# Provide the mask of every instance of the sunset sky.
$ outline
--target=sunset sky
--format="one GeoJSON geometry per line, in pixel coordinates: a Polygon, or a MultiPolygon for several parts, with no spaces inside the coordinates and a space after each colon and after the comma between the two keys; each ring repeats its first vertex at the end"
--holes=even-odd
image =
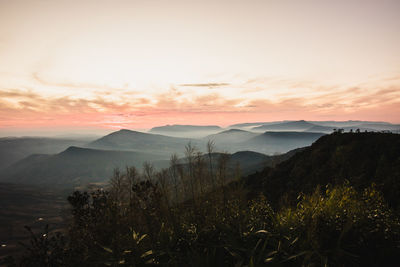
{"type": "Polygon", "coordinates": [[[396,0],[275,0],[201,0],[168,0],[163,1],[145,0],[0,0],[0,133],[43,131],[52,130],[86,132],[98,129],[113,130],[121,128],[142,129],[168,124],[215,124],[223,126],[240,122],[286,120],[364,120],[400,122],[400,1],[396,0]]]}

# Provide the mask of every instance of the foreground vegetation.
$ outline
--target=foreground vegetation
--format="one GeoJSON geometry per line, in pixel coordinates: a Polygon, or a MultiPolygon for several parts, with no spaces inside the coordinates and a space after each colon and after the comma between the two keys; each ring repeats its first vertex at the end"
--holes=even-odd
{"type": "MultiPolygon", "coordinates": [[[[199,153],[189,144],[186,148],[186,164],[179,164],[176,156],[171,157],[171,167],[156,173],[150,164],[145,164],[143,173],[139,174],[135,168],[127,168],[124,172],[116,171],[107,189],[90,192],[75,192],[67,199],[71,205],[72,220],[67,235],[51,233],[32,234],[32,240],[19,264],[23,266],[396,266],[400,248],[400,223],[398,213],[380,192],[379,187],[372,182],[363,187],[348,181],[315,185],[313,191],[297,194],[297,198],[278,201],[260,189],[256,195],[240,178],[240,166],[232,173],[226,167],[229,160],[228,154],[222,154],[216,164],[199,153]]],[[[208,149],[211,156],[213,146],[210,142],[208,149]]],[[[9,265],[13,264],[9,258],[9,265]]]]}

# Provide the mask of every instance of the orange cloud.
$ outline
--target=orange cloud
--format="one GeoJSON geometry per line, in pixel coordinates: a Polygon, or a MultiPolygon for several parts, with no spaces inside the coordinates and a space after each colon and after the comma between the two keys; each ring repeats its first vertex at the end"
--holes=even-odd
{"type": "MultiPolygon", "coordinates": [[[[185,124],[213,124],[226,125],[237,122],[294,119],[323,120],[346,120],[350,119],[377,120],[399,122],[400,106],[400,86],[388,86],[375,89],[359,86],[340,87],[332,86],[315,86],[320,88],[309,95],[284,93],[280,95],[278,99],[270,99],[266,97],[252,98],[244,93],[230,98],[217,91],[208,92],[200,91],[194,95],[174,87],[165,92],[146,97],[138,96],[134,93],[118,95],[119,102],[108,97],[114,93],[109,87],[106,94],[100,94],[91,98],[65,96],[59,97],[52,97],[41,95],[30,90],[4,89],[0,91],[0,129],[16,127],[68,127],[72,128],[88,126],[102,128],[147,128],[162,124],[180,123],[185,124]]],[[[300,83],[290,83],[295,89],[300,83]]],[[[305,83],[300,86],[304,86],[311,83],[305,83]]]]}
{"type": "Polygon", "coordinates": [[[181,84],[178,86],[189,87],[206,87],[211,88],[218,87],[222,87],[230,85],[229,83],[194,83],[190,84],[181,84]]]}

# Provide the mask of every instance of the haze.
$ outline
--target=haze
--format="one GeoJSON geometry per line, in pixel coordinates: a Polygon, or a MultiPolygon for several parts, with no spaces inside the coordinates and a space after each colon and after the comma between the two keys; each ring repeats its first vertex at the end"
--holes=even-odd
{"type": "Polygon", "coordinates": [[[400,1],[322,1],[318,0],[288,1],[74,1],[2,0],[0,4],[0,129],[2,135],[13,134],[60,132],[103,133],[122,128],[147,129],[158,125],[171,124],[226,125],[242,122],[281,120],[346,120],[350,119],[399,122],[400,104],[400,1]]]}

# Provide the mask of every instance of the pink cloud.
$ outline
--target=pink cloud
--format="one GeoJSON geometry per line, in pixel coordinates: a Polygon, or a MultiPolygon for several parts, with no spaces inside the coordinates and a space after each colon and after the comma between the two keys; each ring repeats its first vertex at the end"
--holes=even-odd
{"type": "Polygon", "coordinates": [[[284,95],[277,101],[272,101],[268,99],[247,99],[245,95],[230,100],[215,92],[197,96],[188,96],[175,87],[165,93],[156,95],[152,98],[140,97],[135,97],[135,94],[127,96],[123,101],[109,101],[105,95],[100,95],[94,99],[63,97],[47,98],[33,92],[13,89],[0,90],[0,130],[12,127],[34,128],[43,127],[66,127],[75,128],[87,126],[101,128],[148,128],[158,125],[178,123],[183,124],[209,124],[228,125],[233,123],[244,122],[292,119],[321,120],[347,120],[351,119],[388,121],[396,123],[400,122],[400,87],[391,86],[374,90],[367,90],[355,86],[340,89],[328,87],[323,89],[323,94],[311,97],[291,97],[290,94],[284,95]]]}

